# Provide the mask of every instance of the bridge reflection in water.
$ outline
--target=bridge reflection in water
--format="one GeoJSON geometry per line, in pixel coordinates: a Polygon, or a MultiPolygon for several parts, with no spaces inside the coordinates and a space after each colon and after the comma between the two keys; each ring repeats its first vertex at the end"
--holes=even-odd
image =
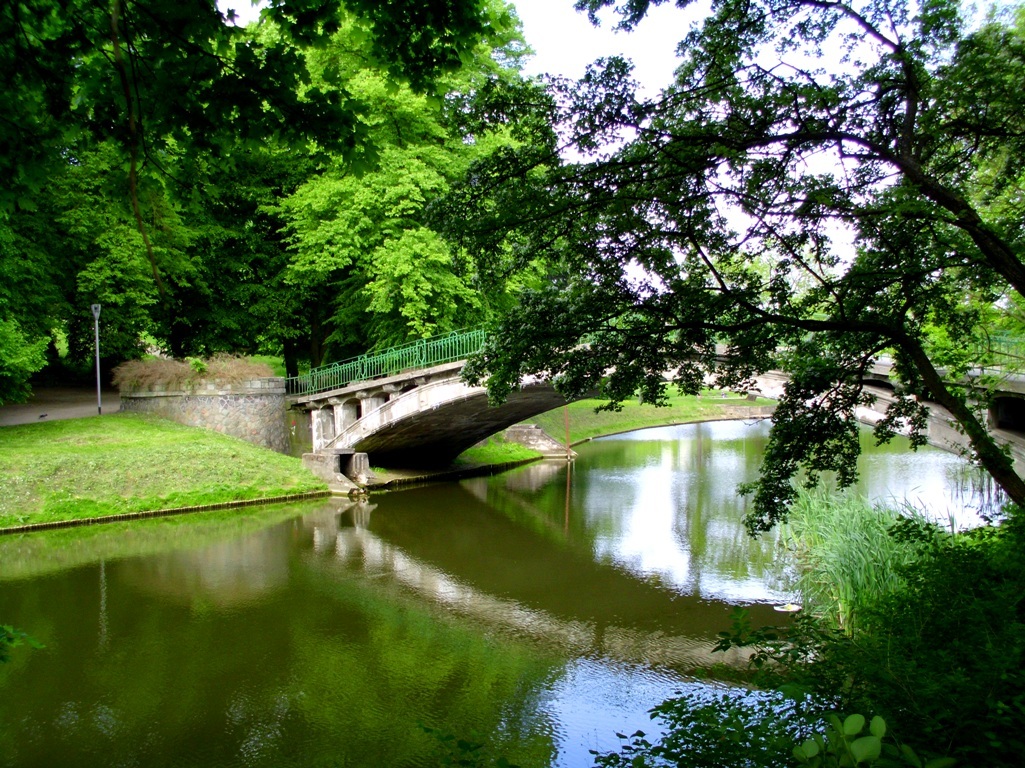
{"type": "MultiPolygon", "coordinates": [[[[494,632],[506,632],[550,646],[578,657],[602,658],[617,662],[666,667],[682,672],[713,663],[741,664],[747,657],[739,652],[711,654],[716,633],[729,626],[731,605],[679,593],[671,587],[651,583],[609,563],[601,563],[528,530],[488,508],[475,494],[453,487],[384,497],[378,503],[348,502],[336,513],[304,518],[311,531],[316,553],[350,573],[355,570],[378,583],[390,580],[395,587],[494,632]]],[[[767,604],[750,605],[756,624],[778,623],[785,620],[767,604]]]]}
{"type": "MultiPolygon", "coordinates": [[[[689,685],[688,668],[706,662],[716,633],[729,626],[732,606],[749,604],[754,624],[790,621],[766,603],[774,588],[772,539],[752,542],[739,525],[743,509],[733,489],[753,471],[765,446],[761,428],[719,423],[597,441],[583,446],[567,485],[566,465],[539,465],[503,476],[373,496],[372,503],[328,502],[285,508],[235,511],[48,532],[0,540],[0,613],[45,642],[46,651],[25,650],[0,673],[0,762],[13,768],[41,766],[180,765],[279,767],[283,765],[424,765],[442,762],[418,723],[434,724],[456,735],[481,733],[489,749],[520,764],[581,768],[594,764],[588,749],[616,749],[615,731],[652,730],[645,710],[689,685]]],[[[913,485],[941,486],[956,457],[925,449],[869,495],[900,496],[913,485]]],[[[898,466],[894,452],[878,453],[888,470],[898,466]]]]}

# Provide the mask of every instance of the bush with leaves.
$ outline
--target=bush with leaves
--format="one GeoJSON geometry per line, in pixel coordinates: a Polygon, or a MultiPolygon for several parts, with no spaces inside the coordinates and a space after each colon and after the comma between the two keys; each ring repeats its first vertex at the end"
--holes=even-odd
{"type": "Polygon", "coordinates": [[[273,370],[264,363],[233,355],[219,354],[208,359],[188,358],[184,361],[167,358],[125,361],[113,370],[113,383],[123,390],[144,389],[155,386],[190,389],[202,382],[215,382],[221,385],[237,384],[252,379],[273,376],[273,370]]]}
{"type": "Polygon", "coordinates": [[[697,688],[669,699],[651,710],[652,719],[660,721],[666,733],[654,742],[643,730],[628,736],[618,734],[625,742],[617,752],[595,753],[595,765],[604,768],[659,768],[685,765],[689,768],[766,767],[793,764],[793,748],[812,733],[811,720],[797,703],[777,694],[731,690],[713,691],[697,688]]]}
{"type": "Polygon", "coordinates": [[[732,630],[720,634],[719,649],[741,646],[753,649],[751,659],[759,685],[782,686],[789,694],[815,696],[839,710],[877,713],[896,726],[901,739],[922,754],[949,755],[966,765],[1019,766],[1025,742],[1025,609],[1020,598],[1025,592],[1025,522],[1020,511],[1013,510],[1003,525],[953,535],[912,519],[897,522],[890,533],[917,556],[900,568],[905,586],[871,600],[862,595],[863,611],[857,628],[847,633],[830,628],[812,615],[799,617],[788,627],[752,630],[744,617],[738,617],[732,630]]]}
{"type": "Polygon", "coordinates": [[[842,720],[834,713],[826,718],[827,727],[822,733],[817,733],[793,750],[793,755],[799,765],[811,768],[854,768],[858,766],[875,766],[883,767],[910,766],[917,768],[948,768],[956,764],[956,760],[946,757],[923,760],[908,744],[898,744],[887,737],[887,724],[881,716],[875,716],[869,722],[862,714],[853,714],[842,720]]]}

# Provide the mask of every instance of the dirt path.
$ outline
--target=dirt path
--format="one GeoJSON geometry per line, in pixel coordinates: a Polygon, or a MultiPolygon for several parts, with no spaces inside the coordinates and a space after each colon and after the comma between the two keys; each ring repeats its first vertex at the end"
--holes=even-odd
{"type": "MultiPolygon", "coordinates": [[[[89,389],[61,387],[41,387],[35,389],[32,398],[25,404],[11,404],[0,406],[0,426],[7,426],[30,423],[45,420],[79,418],[98,415],[97,399],[95,389],[89,389]]],[[[117,390],[102,390],[103,415],[114,413],[120,410],[120,397],[117,390]]]]}

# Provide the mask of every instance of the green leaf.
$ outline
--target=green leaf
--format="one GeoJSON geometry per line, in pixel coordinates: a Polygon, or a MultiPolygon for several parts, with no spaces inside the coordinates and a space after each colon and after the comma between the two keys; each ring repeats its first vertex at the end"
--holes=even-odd
{"type": "Polygon", "coordinates": [[[873,735],[869,735],[857,739],[851,745],[851,752],[857,764],[878,760],[881,754],[882,743],[880,738],[873,735]]]}
{"type": "Polygon", "coordinates": [[[865,725],[865,716],[858,714],[854,714],[849,716],[843,721],[842,732],[845,736],[854,736],[861,732],[865,725]]]}
{"type": "Polygon", "coordinates": [[[809,760],[819,754],[820,749],[819,745],[815,739],[809,739],[794,749],[794,754],[800,759],[809,760]]]}
{"type": "Polygon", "coordinates": [[[922,768],[922,762],[913,749],[909,745],[903,744],[900,747],[901,754],[904,756],[905,761],[916,768],[922,768]]]}
{"type": "Polygon", "coordinates": [[[885,736],[887,728],[885,720],[878,715],[873,717],[870,723],[870,733],[875,736],[881,739],[885,736]]]}
{"type": "Polygon", "coordinates": [[[939,758],[935,758],[926,762],[923,768],[949,768],[957,764],[957,760],[950,757],[941,757],[939,758]]]}

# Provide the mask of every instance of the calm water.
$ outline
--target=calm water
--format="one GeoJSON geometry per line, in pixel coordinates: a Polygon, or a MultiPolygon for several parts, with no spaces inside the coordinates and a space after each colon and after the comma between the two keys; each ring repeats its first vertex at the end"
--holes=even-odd
{"type": "MultiPolygon", "coordinates": [[[[45,651],[16,650],[13,662],[0,667],[0,766],[436,766],[445,749],[422,726],[482,742],[489,752],[525,766],[584,766],[593,763],[588,750],[616,748],[615,731],[651,730],[645,710],[689,684],[686,671],[709,660],[709,647],[736,605],[750,606],[755,622],[787,621],[771,605],[791,598],[773,537],[750,540],[740,525],[746,507],[734,487],[757,472],[767,426],[724,422],[649,430],[587,443],[569,473],[564,463],[537,464],[499,476],[373,496],[367,504],[336,500],[317,504],[196,516],[0,538],[0,621],[24,628],[47,645],[45,651]]],[[[878,499],[916,497],[939,513],[986,502],[965,485],[962,461],[934,449],[912,454],[890,448],[864,457],[862,492],[878,499]]]]}

